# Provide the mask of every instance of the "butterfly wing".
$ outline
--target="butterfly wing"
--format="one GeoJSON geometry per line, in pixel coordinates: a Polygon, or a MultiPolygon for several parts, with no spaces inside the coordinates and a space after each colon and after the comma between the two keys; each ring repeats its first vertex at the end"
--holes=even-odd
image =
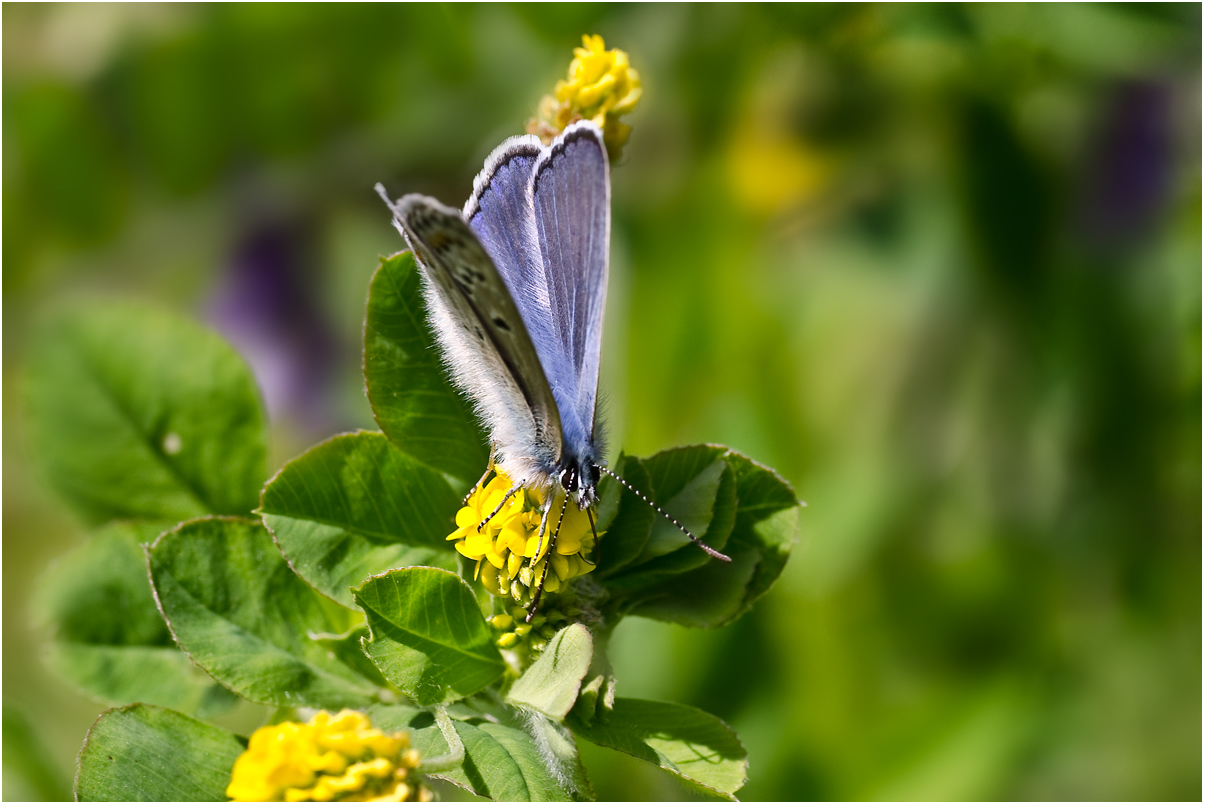
{"type": "Polygon", "coordinates": [[[540,155],[532,174],[532,197],[537,242],[544,270],[544,285],[557,349],[549,348],[540,354],[560,410],[566,445],[574,456],[595,459],[595,418],[609,254],[610,206],[609,164],[601,130],[587,120],[571,125],[540,155]]]}
{"type": "Polygon", "coordinates": [[[516,481],[546,482],[549,470],[559,464],[562,444],[562,428],[554,397],[530,336],[501,273],[459,212],[431,198],[411,193],[392,205],[395,223],[415,253],[427,281],[432,322],[458,385],[473,399],[501,455],[502,464],[516,481]]]}
{"type": "Polygon", "coordinates": [[[538,137],[528,135],[506,139],[487,159],[483,169],[474,180],[474,189],[464,208],[463,216],[493,261],[511,293],[545,371],[560,360],[560,341],[554,331],[543,262],[537,238],[531,184],[532,172],[544,149],[538,137]]]}

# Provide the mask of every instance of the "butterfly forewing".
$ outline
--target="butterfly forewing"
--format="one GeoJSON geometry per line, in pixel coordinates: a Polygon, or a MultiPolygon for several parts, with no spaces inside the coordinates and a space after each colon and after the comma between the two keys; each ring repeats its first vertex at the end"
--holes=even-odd
{"type": "Polygon", "coordinates": [[[531,186],[534,167],[544,149],[538,138],[529,135],[507,139],[487,159],[483,169],[474,180],[474,190],[464,207],[464,218],[493,261],[511,293],[547,375],[548,366],[560,360],[558,339],[553,329],[543,263],[537,241],[531,186]],[[558,346],[557,355],[548,354],[548,346],[558,346]]]}
{"type": "Polygon", "coordinates": [[[441,301],[450,309],[453,325],[462,329],[464,338],[452,339],[452,347],[470,352],[469,359],[458,363],[482,367],[500,364],[501,372],[461,374],[460,380],[485,414],[495,435],[517,433],[521,436],[500,439],[504,447],[516,438],[530,443],[530,451],[541,454],[524,457],[537,464],[551,466],[559,461],[562,441],[560,420],[550,387],[522,317],[496,265],[458,212],[428,197],[414,194],[403,197],[394,208],[395,217],[441,301]],[[495,386],[511,383],[522,396],[523,405],[506,398],[505,391],[495,386]],[[521,421],[529,411],[531,425],[521,421]]]}

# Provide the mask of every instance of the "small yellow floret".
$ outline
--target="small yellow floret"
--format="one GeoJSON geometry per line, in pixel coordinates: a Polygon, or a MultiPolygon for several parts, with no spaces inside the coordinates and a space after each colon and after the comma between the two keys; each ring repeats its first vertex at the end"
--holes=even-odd
{"type": "Polygon", "coordinates": [[[406,782],[408,773],[419,766],[418,754],[409,747],[408,736],[404,733],[389,735],[371,727],[369,719],[358,711],[344,710],[337,714],[320,711],[307,723],[286,722],[257,729],[250,739],[247,750],[236,760],[226,795],[236,801],[430,801],[430,792],[423,786],[406,782]]]}
{"type": "Polygon", "coordinates": [[[541,511],[544,494],[523,488],[503,502],[513,483],[501,470],[495,470],[495,476],[487,483],[474,490],[456,516],[457,529],[447,536],[459,553],[478,562],[476,577],[493,596],[509,596],[521,603],[530,602],[533,590],[543,578],[546,592],[554,592],[564,588],[570,579],[591,572],[595,566],[585,557],[594,549],[594,537],[587,512],[572,504],[566,505],[563,494],[550,501],[551,509],[544,533],[540,535],[541,511]],[[555,535],[555,553],[550,564],[546,561],[555,535]]]}
{"type": "Polygon", "coordinates": [[[570,65],[567,80],[558,81],[552,95],[545,96],[540,104],[538,117],[529,122],[527,131],[538,135],[547,143],[574,121],[585,119],[591,120],[603,130],[605,143],[611,160],[617,159],[630,134],[631,127],[619,121],[619,117],[633,110],[643,93],[638,72],[630,67],[628,53],[618,49],[606,50],[602,36],[583,35],[583,47],[574,48],[575,57],[570,65]]]}

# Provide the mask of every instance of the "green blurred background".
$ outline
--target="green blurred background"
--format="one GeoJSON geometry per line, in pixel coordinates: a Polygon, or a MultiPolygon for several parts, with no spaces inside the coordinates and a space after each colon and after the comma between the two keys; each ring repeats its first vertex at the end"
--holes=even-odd
{"type": "MultiPolygon", "coordinates": [[[[805,501],[802,539],[776,588],[738,624],[706,633],[630,618],[613,646],[622,695],[687,702],[720,715],[742,735],[751,759],[744,799],[1201,799],[1201,9],[1199,5],[865,5],[211,6],[3,5],[3,591],[4,798],[64,795],[85,730],[102,708],[44,671],[28,604],[35,578],[84,535],[40,482],[26,436],[19,383],[32,325],[47,308],[80,297],[142,297],[212,324],[253,364],[273,420],[272,468],[333,432],[373,426],[358,369],[364,297],[378,257],[402,247],[372,184],[462,203],[487,152],[521,130],[588,32],[628,51],[646,89],[623,160],[613,171],[612,270],[603,375],[613,444],[637,455],[702,440],[728,444],[781,471],[805,501]]],[[[600,798],[680,798],[688,793],[661,772],[583,746],[600,798]]]]}

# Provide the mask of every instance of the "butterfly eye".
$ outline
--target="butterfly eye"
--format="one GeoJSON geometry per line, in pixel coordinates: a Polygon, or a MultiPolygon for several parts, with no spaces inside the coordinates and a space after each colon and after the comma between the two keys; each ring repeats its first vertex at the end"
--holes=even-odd
{"type": "Polygon", "coordinates": [[[569,467],[560,472],[559,480],[562,487],[567,493],[571,493],[575,492],[577,488],[578,474],[575,467],[569,467]]]}

